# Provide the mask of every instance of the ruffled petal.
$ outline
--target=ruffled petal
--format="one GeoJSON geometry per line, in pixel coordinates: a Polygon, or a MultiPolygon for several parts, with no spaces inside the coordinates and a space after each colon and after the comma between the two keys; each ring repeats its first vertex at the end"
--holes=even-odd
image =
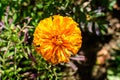
{"type": "Polygon", "coordinates": [[[39,22],[38,26],[37,26],[33,35],[34,37],[33,41],[33,45],[34,45],[37,52],[42,55],[45,60],[54,64],[56,64],[64,62],[68,62],[71,55],[76,54],[80,48],[82,44],[82,38],[80,29],[77,26],[79,25],[70,17],[66,17],[68,16],[64,17],[59,15],[55,15],[55,16],[47,18],[44,19],[39,22]]]}

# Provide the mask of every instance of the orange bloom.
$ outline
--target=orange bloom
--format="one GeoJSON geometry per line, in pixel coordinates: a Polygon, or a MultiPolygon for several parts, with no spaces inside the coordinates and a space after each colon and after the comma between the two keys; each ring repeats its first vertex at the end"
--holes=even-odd
{"type": "Polygon", "coordinates": [[[82,38],[80,29],[76,26],[79,25],[70,17],[66,17],[68,16],[64,17],[59,15],[53,15],[55,16],[51,17],[41,20],[39,24],[38,25],[35,30],[34,35],[33,43],[37,52],[43,56],[43,58],[49,62],[54,63],[52,64],[57,64],[63,62],[67,62],[69,61],[69,57],[74,54],[76,54],[81,46],[82,42],[82,38]]]}

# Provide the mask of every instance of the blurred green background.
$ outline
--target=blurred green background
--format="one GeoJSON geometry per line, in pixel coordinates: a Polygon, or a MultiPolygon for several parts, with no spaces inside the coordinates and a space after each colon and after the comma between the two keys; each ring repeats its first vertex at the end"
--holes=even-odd
{"type": "Polygon", "coordinates": [[[120,1],[118,0],[0,0],[0,79],[3,80],[119,80],[120,78],[120,23],[120,1]],[[52,65],[43,60],[43,58],[37,54],[34,50],[34,46],[32,45],[33,35],[35,28],[39,22],[41,20],[48,17],[54,15],[56,15],[59,14],[63,16],[69,16],[73,18],[79,25],[79,29],[80,28],[82,32],[83,40],[82,48],[81,48],[76,56],[72,56],[70,62],[65,64],[64,63],[56,65],[52,65]]]}

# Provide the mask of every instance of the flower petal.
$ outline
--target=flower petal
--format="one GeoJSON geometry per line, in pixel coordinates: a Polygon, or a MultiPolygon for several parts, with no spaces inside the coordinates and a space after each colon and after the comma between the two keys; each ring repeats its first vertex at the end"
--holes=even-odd
{"type": "Polygon", "coordinates": [[[59,15],[55,15],[52,17],[46,18],[40,21],[40,22],[36,28],[34,33],[33,36],[34,36],[33,43],[36,48],[36,51],[43,56],[43,58],[49,62],[54,63],[52,64],[57,64],[63,62],[68,62],[70,57],[72,54],[76,54],[81,46],[82,42],[82,38],[80,29],[77,26],[79,25],[70,17],[66,17],[68,16],[64,17],[59,15]]]}

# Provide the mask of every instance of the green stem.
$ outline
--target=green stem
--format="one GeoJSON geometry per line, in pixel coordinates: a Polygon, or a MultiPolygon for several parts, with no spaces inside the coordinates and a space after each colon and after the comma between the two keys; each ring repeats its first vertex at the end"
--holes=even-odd
{"type": "Polygon", "coordinates": [[[3,65],[5,68],[5,63],[6,59],[5,61],[6,55],[11,45],[11,41],[8,41],[7,47],[3,55],[3,65]]]}
{"type": "Polygon", "coordinates": [[[14,68],[15,72],[14,70],[16,76],[16,67],[17,69],[16,60],[16,47],[14,46],[15,47],[14,50],[14,68]]]}
{"type": "Polygon", "coordinates": [[[55,78],[55,80],[58,80],[57,75],[54,69],[53,71],[55,78]]]}

